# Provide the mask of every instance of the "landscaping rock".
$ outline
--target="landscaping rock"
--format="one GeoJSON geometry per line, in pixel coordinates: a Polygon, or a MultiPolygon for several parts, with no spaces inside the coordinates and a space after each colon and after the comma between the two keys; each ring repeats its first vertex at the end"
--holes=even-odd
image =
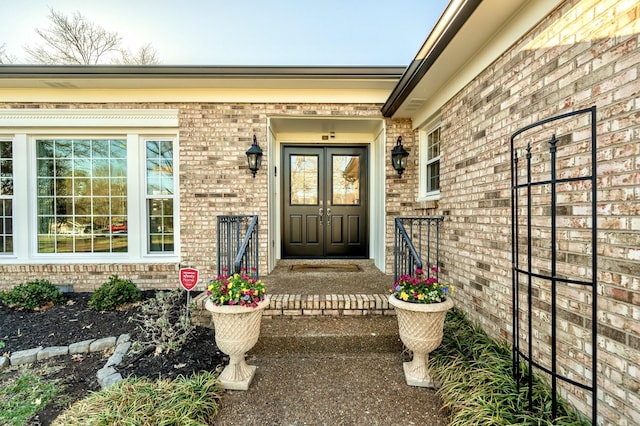
{"type": "Polygon", "coordinates": [[[104,367],[114,366],[114,367],[120,364],[124,356],[127,352],[131,345],[131,342],[125,342],[117,345],[115,350],[113,354],[109,358],[104,367]]]}
{"type": "Polygon", "coordinates": [[[14,352],[11,356],[11,365],[18,365],[32,363],[37,361],[37,355],[39,351],[44,347],[40,346],[35,348],[14,352]]]}
{"type": "Polygon", "coordinates": [[[123,334],[119,336],[117,340],[116,345],[118,345],[122,344],[126,342],[130,342],[130,334],[123,334]]]}
{"type": "Polygon", "coordinates": [[[105,388],[121,380],[122,380],[122,376],[116,371],[114,367],[110,366],[106,366],[97,371],[97,375],[98,383],[100,384],[101,388],[105,388]]]}
{"type": "Polygon", "coordinates": [[[117,341],[116,337],[107,337],[105,338],[97,339],[91,343],[89,348],[90,352],[97,352],[112,348],[116,345],[116,341],[117,341]]]}
{"type": "Polygon", "coordinates": [[[0,356],[0,371],[7,369],[11,364],[11,362],[9,358],[5,356],[0,356]]]}
{"type": "Polygon", "coordinates": [[[48,347],[43,349],[37,353],[37,361],[44,360],[57,356],[68,355],[69,351],[68,346],[56,346],[52,347],[48,347]]]}
{"type": "Polygon", "coordinates": [[[90,351],[90,347],[91,343],[95,341],[95,339],[89,339],[91,340],[86,340],[69,345],[69,353],[70,355],[82,353],[89,353],[90,351]]]}

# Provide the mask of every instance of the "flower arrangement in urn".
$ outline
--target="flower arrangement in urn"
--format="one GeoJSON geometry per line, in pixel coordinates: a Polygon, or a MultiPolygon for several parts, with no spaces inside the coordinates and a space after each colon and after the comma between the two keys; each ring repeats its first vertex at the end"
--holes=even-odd
{"type": "Polygon", "coordinates": [[[265,287],[262,281],[250,277],[246,274],[246,270],[231,274],[227,274],[223,269],[223,274],[210,281],[207,286],[208,299],[204,308],[211,312],[212,320],[214,324],[216,344],[221,351],[229,355],[229,363],[221,373],[219,377],[221,385],[226,389],[239,390],[247,390],[255,374],[256,366],[246,364],[245,354],[258,342],[262,313],[271,301],[265,296],[265,287]]]}
{"type": "MultiPolygon", "coordinates": [[[[431,377],[428,365],[429,353],[438,347],[442,341],[444,321],[447,311],[454,306],[452,298],[448,296],[453,290],[453,286],[439,281],[436,277],[430,276],[425,277],[423,269],[417,269],[414,277],[407,275],[400,276],[396,281],[389,297],[389,304],[395,308],[400,337],[403,343],[413,354],[413,360],[403,363],[403,368],[407,384],[412,386],[427,387],[435,387],[435,383],[431,377]]],[[[438,271],[436,267],[429,269],[434,273],[438,271]]]]}
{"type": "Polygon", "coordinates": [[[214,279],[210,280],[207,287],[207,294],[214,305],[219,306],[227,305],[232,306],[236,305],[253,308],[257,307],[259,303],[265,299],[265,286],[261,280],[251,278],[243,271],[229,275],[230,274],[223,274],[214,279]]]}
{"type": "MultiPolygon", "coordinates": [[[[453,286],[449,284],[440,282],[435,276],[424,276],[424,272],[421,268],[417,268],[415,277],[408,275],[402,275],[397,279],[391,292],[397,299],[411,303],[420,303],[427,304],[444,302],[449,294],[455,290],[453,286]]],[[[437,267],[430,267],[432,272],[438,272],[437,267]]]]}

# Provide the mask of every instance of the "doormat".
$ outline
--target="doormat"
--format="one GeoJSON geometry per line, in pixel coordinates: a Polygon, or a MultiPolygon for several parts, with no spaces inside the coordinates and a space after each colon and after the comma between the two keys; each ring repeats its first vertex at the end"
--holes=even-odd
{"type": "Polygon", "coordinates": [[[289,269],[292,272],[361,272],[362,268],[358,265],[354,264],[300,264],[296,265],[291,265],[289,269]]]}

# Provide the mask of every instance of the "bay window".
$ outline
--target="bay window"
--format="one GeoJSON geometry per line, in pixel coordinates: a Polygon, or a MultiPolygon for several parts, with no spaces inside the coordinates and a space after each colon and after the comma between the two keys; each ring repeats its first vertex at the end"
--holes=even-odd
{"type": "Polygon", "coordinates": [[[4,112],[21,125],[0,128],[0,238],[0,258],[10,258],[12,262],[46,263],[81,262],[141,262],[174,261],[178,260],[177,211],[177,110],[109,110],[103,111],[75,110],[69,111],[4,112]],[[29,123],[21,123],[22,118],[29,123]]]}

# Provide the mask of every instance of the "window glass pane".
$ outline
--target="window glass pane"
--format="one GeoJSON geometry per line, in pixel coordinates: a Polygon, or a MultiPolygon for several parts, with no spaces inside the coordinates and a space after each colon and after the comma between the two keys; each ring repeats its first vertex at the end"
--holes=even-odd
{"type": "Polygon", "coordinates": [[[360,202],[360,190],[359,183],[360,171],[359,156],[353,155],[332,155],[332,205],[358,205],[360,202]]]}
{"type": "Polygon", "coordinates": [[[126,252],[128,248],[126,140],[94,139],[53,139],[55,140],[36,140],[38,180],[37,212],[38,253],[71,253],[126,252]]]}
{"type": "Polygon", "coordinates": [[[318,205],[318,157],[311,155],[307,156],[303,155],[290,155],[290,184],[291,190],[290,195],[291,205],[318,205]]]}
{"type": "Polygon", "coordinates": [[[0,253],[8,254],[13,252],[13,237],[12,214],[12,200],[6,199],[2,199],[0,202],[0,253]]]}
{"type": "Polygon", "coordinates": [[[427,192],[439,190],[439,160],[434,162],[427,165],[427,192]]]}
{"type": "Polygon", "coordinates": [[[13,252],[13,182],[13,155],[12,148],[13,146],[11,141],[0,141],[0,254],[9,254],[13,252]]]}
{"type": "Polygon", "coordinates": [[[173,146],[172,141],[147,141],[146,151],[147,159],[147,195],[170,195],[174,193],[173,168],[173,146]]]}
{"type": "Polygon", "coordinates": [[[148,202],[149,231],[148,229],[149,241],[149,252],[173,252],[174,248],[174,227],[173,204],[173,199],[149,199],[148,202]]]}
{"type": "Polygon", "coordinates": [[[432,159],[440,155],[440,129],[438,128],[431,132],[428,136],[428,159],[432,159]]]}
{"type": "Polygon", "coordinates": [[[110,152],[110,158],[115,159],[119,158],[122,159],[126,159],[127,155],[126,154],[126,140],[109,140],[110,152]]]}

